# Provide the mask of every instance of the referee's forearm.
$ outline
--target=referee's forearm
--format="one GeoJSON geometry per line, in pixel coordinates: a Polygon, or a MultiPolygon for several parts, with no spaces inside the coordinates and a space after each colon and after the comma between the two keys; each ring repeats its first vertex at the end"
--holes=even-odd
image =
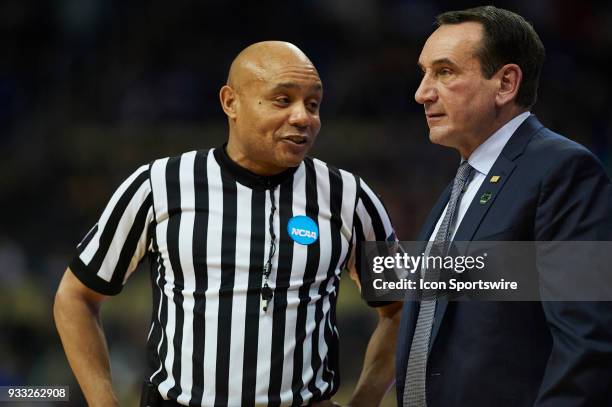
{"type": "Polygon", "coordinates": [[[401,311],[401,302],[387,307],[386,311],[380,313],[379,322],[370,339],[364,360],[363,368],[360,377],[349,404],[351,407],[366,406],[375,406],[379,405],[385,395],[394,382],[395,378],[395,357],[396,341],[401,311]]]}
{"type": "Polygon", "coordinates": [[[67,271],[70,275],[62,280],[55,298],[54,309],[54,316],[57,328],[67,357],[71,367],[87,400],[89,406],[119,406],[112,388],[108,349],[101,325],[97,305],[91,302],[74,290],[71,272],[67,271]]]}

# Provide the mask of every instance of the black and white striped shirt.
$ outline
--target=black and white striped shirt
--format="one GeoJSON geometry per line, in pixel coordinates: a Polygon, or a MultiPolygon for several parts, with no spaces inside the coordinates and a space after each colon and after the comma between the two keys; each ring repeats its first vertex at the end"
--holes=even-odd
{"type": "Polygon", "coordinates": [[[115,192],[98,222],[78,247],[79,253],[70,266],[75,275],[89,287],[103,294],[116,294],[146,254],[151,257],[154,308],[148,343],[149,378],[165,399],[173,399],[184,405],[220,406],[261,405],[301,405],[331,397],[339,387],[338,360],[338,334],[335,322],[335,310],[341,271],[363,241],[385,240],[394,234],[387,214],[380,200],[360,178],[315,159],[307,158],[298,166],[273,177],[259,177],[238,166],[220,148],[207,151],[192,151],[177,157],[161,159],[139,168],[115,192]],[[261,306],[262,273],[270,250],[269,220],[272,196],[276,210],[272,220],[277,247],[268,281],[275,294],[266,311],[261,306]],[[287,227],[290,219],[305,215],[318,225],[315,242],[307,245],[295,242],[287,227]]]}

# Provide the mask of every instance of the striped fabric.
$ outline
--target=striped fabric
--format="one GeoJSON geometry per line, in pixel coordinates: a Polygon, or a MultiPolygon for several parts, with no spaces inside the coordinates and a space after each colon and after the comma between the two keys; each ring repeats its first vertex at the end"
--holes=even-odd
{"type": "Polygon", "coordinates": [[[138,169],[116,191],[96,225],[78,246],[79,253],[70,266],[77,277],[89,287],[101,293],[111,295],[119,293],[128,277],[146,255],[151,258],[154,310],[148,341],[149,380],[155,384],[164,398],[195,406],[303,405],[311,401],[329,398],[338,388],[338,334],[334,320],[340,273],[353,252],[365,240],[385,240],[394,232],[381,201],[360,178],[309,157],[299,166],[272,177],[259,177],[233,164],[223,149],[189,152],[177,157],[157,160],[138,169]],[[276,251],[272,259],[272,270],[268,281],[275,295],[266,311],[261,306],[262,272],[270,251],[269,222],[272,196],[276,209],[273,219],[276,251]],[[303,245],[292,240],[287,227],[290,218],[304,214],[317,223],[319,232],[315,243],[303,245]]]}

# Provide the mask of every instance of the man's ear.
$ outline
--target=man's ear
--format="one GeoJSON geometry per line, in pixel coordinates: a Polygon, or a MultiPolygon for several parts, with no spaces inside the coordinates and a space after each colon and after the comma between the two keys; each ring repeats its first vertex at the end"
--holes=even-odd
{"type": "Polygon", "coordinates": [[[522,82],[522,70],[517,64],[506,64],[500,68],[496,74],[499,80],[499,86],[496,97],[496,103],[498,107],[503,106],[517,99],[516,98],[522,82]]]}
{"type": "Polygon", "coordinates": [[[220,90],[219,95],[221,105],[223,110],[229,119],[235,119],[237,112],[236,113],[237,96],[235,91],[232,87],[228,85],[224,85],[220,90]]]}

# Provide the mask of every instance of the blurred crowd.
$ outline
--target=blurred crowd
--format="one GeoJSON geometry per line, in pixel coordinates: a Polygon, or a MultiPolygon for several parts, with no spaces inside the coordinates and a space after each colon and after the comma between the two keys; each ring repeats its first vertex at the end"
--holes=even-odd
{"type": "MultiPolygon", "coordinates": [[[[51,319],[54,290],[80,239],[93,225],[114,188],[136,167],[159,157],[221,145],[226,137],[226,122],[216,96],[234,56],[244,47],[259,40],[276,39],[294,42],[313,60],[323,81],[322,129],[312,155],[361,175],[383,198],[401,240],[413,240],[431,205],[452,175],[459,158],[455,153],[429,143],[422,108],[412,98],[421,78],[416,63],[423,42],[432,29],[434,16],[442,11],[479,5],[475,2],[408,0],[318,0],[235,2],[218,0],[169,2],[158,0],[57,0],[53,1],[3,0],[0,4],[1,57],[0,62],[0,184],[0,340],[0,384],[71,384],[71,405],[84,404],[69,370],[51,319]]],[[[584,144],[599,157],[612,175],[612,3],[563,0],[518,0],[493,3],[517,12],[533,23],[548,50],[535,112],[548,127],[584,144]]],[[[126,406],[135,401],[140,384],[148,320],[150,316],[148,269],[146,263],[126,288],[132,294],[115,298],[104,311],[114,374],[126,406]]],[[[357,376],[360,360],[348,356],[362,351],[372,316],[351,291],[339,310],[342,370],[346,385],[357,376]]]]}

